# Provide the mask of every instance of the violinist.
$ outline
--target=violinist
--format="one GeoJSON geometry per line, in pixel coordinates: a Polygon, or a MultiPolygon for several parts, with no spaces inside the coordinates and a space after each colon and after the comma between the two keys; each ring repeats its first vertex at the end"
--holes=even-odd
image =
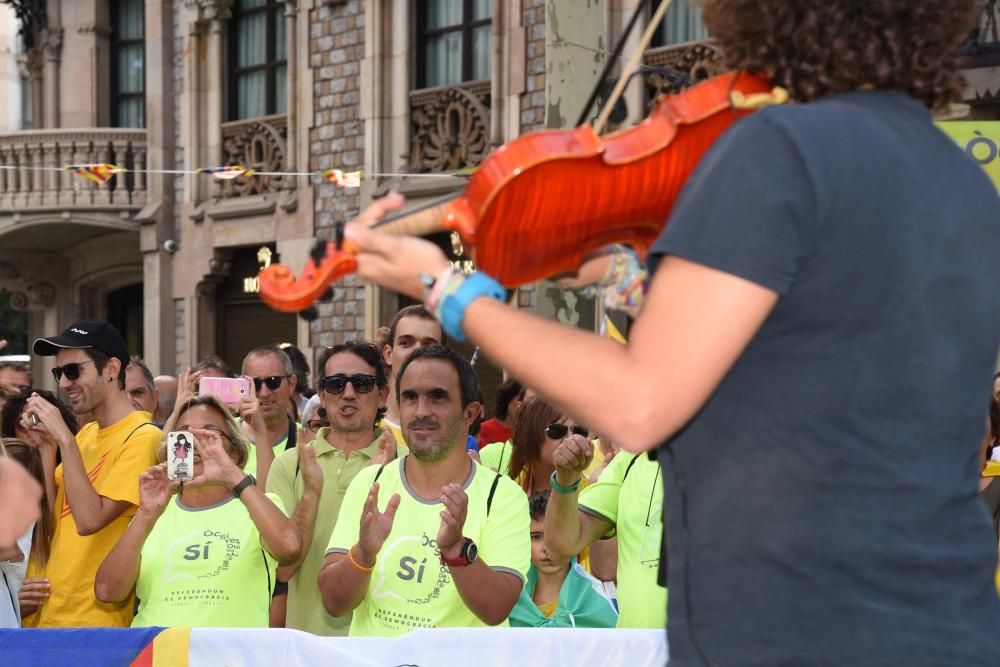
{"type": "MultiPolygon", "coordinates": [[[[958,46],[975,24],[974,0],[702,0],[704,19],[733,69],[763,72],[795,102],[765,109],[741,119],[712,146],[686,184],[664,231],[649,253],[649,285],[627,346],[509,307],[490,275],[456,275],[436,246],[416,238],[390,236],[366,227],[403,204],[395,194],[376,202],[347,228],[361,277],[428,303],[450,337],[465,339],[566,413],[632,451],[654,451],[664,469],[670,665],[825,664],[1000,665],[1000,604],[993,583],[997,551],[976,487],[987,392],[1000,338],[1000,233],[1000,200],[986,175],[933,125],[931,112],[961,97],[958,46]]],[[[585,263],[579,277],[605,275],[609,262],[606,255],[585,263]]],[[[557,479],[559,486],[574,487],[578,479],[557,479]]]]}

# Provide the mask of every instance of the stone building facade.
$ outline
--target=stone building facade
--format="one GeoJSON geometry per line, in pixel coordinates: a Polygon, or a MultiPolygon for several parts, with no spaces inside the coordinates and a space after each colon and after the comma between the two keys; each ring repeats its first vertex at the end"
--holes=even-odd
{"type": "MultiPolygon", "coordinates": [[[[246,349],[265,342],[291,342],[313,359],[323,347],[352,338],[370,338],[406,300],[348,277],[337,284],[312,321],[267,310],[253,291],[259,266],[278,259],[300,269],[315,238],[332,238],[336,223],[351,219],[368,201],[395,188],[414,205],[453,190],[461,179],[422,176],[475,166],[491,150],[527,131],[573,125],[604,61],[639,1],[444,0],[37,0],[17,43],[23,107],[21,127],[0,134],[0,163],[24,168],[0,171],[0,285],[14,308],[29,313],[29,337],[53,332],[80,317],[107,317],[123,328],[134,352],[143,353],[154,373],[172,373],[214,353],[237,365],[246,349]],[[108,161],[133,170],[100,187],[54,167],[108,161]],[[317,176],[272,174],[316,172],[328,168],[359,169],[369,175],[358,189],[342,189],[317,176]],[[222,181],[201,173],[143,173],[144,169],[171,172],[236,164],[268,174],[222,181]]],[[[646,72],[627,88],[624,126],[641,119],[655,94],[677,88],[677,70],[695,81],[720,71],[719,56],[691,3],[675,2],[644,60],[646,72]]],[[[600,314],[594,304],[543,283],[518,289],[517,305],[578,326],[594,326],[600,314]]],[[[996,65],[985,55],[970,72],[975,115],[995,113],[996,65]]],[[[990,0],[980,24],[988,24],[998,3],[990,0]]],[[[48,382],[44,359],[36,370],[36,382],[48,382]]],[[[442,247],[467,252],[444,235],[442,247]]],[[[484,387],[496,378],[494,369],[485,372],[484,387]]]]}

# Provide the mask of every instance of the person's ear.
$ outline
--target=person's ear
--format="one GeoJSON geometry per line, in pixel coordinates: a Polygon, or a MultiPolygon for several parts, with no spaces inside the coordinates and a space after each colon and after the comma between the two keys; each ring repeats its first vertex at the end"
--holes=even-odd
{"type": "Polygon", "coordinates": [[[388,367],[391,367],[391,362],[392,344],[384,344],[382,351],[382,355],[384,364],[388,367]]]}
{"type": "Polygon", "coordinates": [[[290,393],[294,393],[297,385],[297,376],[293,373],[289,378],[290,393]]]}
{"type": "Polygon", "coordinates": [[[467,428],[481,415],[484,414],[484,408],[483,404],[476,401],[471,402],[464,408],[463,413],[464,421],[467,428]]]}
{"type": "Polygon", "coordinates": [[[386,406],[390,389],[388,385],[382,385],[378,387],[379,397],[379,407],[384,407],[386,406]]]}

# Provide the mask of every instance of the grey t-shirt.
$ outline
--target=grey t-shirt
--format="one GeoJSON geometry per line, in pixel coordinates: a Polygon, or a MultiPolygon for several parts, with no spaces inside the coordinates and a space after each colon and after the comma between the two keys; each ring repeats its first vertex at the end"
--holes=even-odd
{"type": "Polygon", "coordinates": [[[652,249],[653,263],[667,253],[747,279],[781,295],[776,307],[702,411],[659,452],[666,485],[664,508],[669,559],[669,639],[672,667],[703,664],[698,647],[713,665],[1000,665],[1000,605],[993,581],[998,553],[985,508],[977,493],[977,448],[983,437],[1000,334],[1000,197],[981,169],[933,125],[929,111],[902,93],[856,92],[809,104],[766,109],[742,120],[713,146],[685,187],[667,227],[652,249]]]}

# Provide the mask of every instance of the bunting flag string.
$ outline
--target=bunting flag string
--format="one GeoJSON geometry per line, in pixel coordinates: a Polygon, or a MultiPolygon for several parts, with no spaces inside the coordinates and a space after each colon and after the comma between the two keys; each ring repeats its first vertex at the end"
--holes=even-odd
{"type": "Polygon", "coordinates": [[[475,167],[448,172],[436,173],[380,172],[347,171],[332,168],[319,171],[293,172],[273,171],[260,171],[241,165],[229,165],[213,167],[205,167],[189,170],[146,169],[131,169],[108,163],[91,163],[68,165],[61,167],[37,165],[0,165],[0,170],[18,173],[38,171],[68,171],[99,186],[105,185],[118,173],[180,175],[205,174],[223,182],[242,177],[315,177],[323,179],[339,187],[346,189],[359,188],[363,179],[384,178],[401,178],[412,179],[435,178],[469,178],[475,171],[475,167]]]}
{"type": "Polygon", "coordinates": [[[66,166],[65,169],[98,185],[104,185],[116,174],[125,172],[127,170],[112,164],[102,163],[94,163],[96,164],[72,165],[66,166]]]}

